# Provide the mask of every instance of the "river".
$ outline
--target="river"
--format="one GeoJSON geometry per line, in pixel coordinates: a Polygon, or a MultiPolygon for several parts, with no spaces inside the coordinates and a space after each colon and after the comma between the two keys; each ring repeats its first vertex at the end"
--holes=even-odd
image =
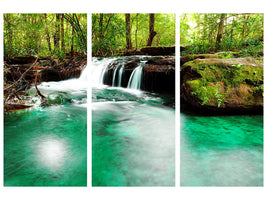
{"type": "Polygon", "coordinates": [[[195,114],[185,113],[181,112],[180,118],[181,125],[180,140],[181,159],[180,172],[181,186],[263,186],[263,115],[210,116],[202,116],[195,114]]]}
{"type": "MultiPolygon", "coordinates": [[[[167,95],[163,95],[141,91],[140,86],[143,62],[134,70],[128,84],[128,88],[126,88],[103,85],[103,80],[107,65],[115,59],[111,58],[100,59],[94,58],[93,62],[92,77],[94,78],[92,92],[92,182],[93,186],[174,186],[175,182],[175,134],[174,130],[175,124],[175,109],[171,106],[166,106],[174,103],[174,97],[167,95]]],[[[113,77],[121,79],[120,70],[123,66],[114,70],[113,77]]],[[[111,82],[120,83],[122,80],[114,80],[111,82]]]]}
{"type": "Polygon", "coordinates": [[[43,94],[47,97],[49,106],[41,106],[39,101],[36,102],[34,107],[25,110],[8,113],[4,115],[4,186],[87,186],[87,84],[87,69],[85,69],[79,79],[73,79],[57,82],[43,82],[38,87],[43,94]]]}

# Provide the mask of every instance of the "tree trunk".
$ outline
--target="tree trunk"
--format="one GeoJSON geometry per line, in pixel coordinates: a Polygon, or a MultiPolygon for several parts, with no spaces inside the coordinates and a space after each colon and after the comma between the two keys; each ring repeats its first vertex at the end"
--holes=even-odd
{"type": "Polygon", "coordinates": [[[59,34],[60,30],[59,26],[60,20],[59,14],[56,14],[56,23],[54,37],[54,51],[56,51],[56,53],[59,49],[59,34]]]}
{"type": "Polygon", "coordinates": [[[61,14],[61,52],[62,50],[65,54],[66,53],[65,49],[64,34],[64,14],[61,14]]]}
{"type": "MultiPolygon", "coordinates": [[[[47,27],[45,27],[45,31],[47,43],[48,45],[49,50],[50,54],[52,50],[51,48],[51,45],[49,31],[48,33],[47,27]]],[[[47,25],[47,15],[45,12],[44,16],[44,20],[47,25]]]]}
{"type": "Polygon", "coordinates": [[[219,48],[222,38],[223,34],[224,24],[225,15],[227,14],[221,14],[220,18],[220,22],[219,23],[217,36],[216,41],[216,47],[219,48]]]}
{"type": "Polygon", "coordinates": [[[131,28],[130,15],[128,12],[126,15],[125,13],[126,23],[126,46],[127,50],[131,49],[132,48],[131,37],[131,28]]]}
{"type": "Polygon", "coordinates": [[[147,46],[151,46],[153,41],[153,39],[157,33],[158,32],[154,31],[155,15],[156,14],[151,13],[153,14],[150,14],[149,29],[149,37],[147,42],[147,46]]]}
{"type": "Polygon", "coordinates": [[[233,41],[234,31],[235,19],[235,15],[233,15],[232,25],[230,35],[231,41],[233,41]]]}
{"type": "Polygon", "coordinates": [[[136,50],[138,46],[137,36],[138,34],[137,35],[138,31],[138,12],[136,15],[136,25],[135,36],[136,50]]]}
{"type": "Polygon", "coordinates": [[[10,15],[12,14],[6,14],[6,17],[7,21],[6,19],[8,26],[8,38],[7,36],[8,39],[9,53],[10,56],[12,56],[12,33],[11,22],[10,15]]]}
{"type": "MultiPolygon", "coordinates": [[[[72,24],[72,37],[71,42],[72,40],[71,47],[71,54],[73,57],[74,53],[74,30],[75,32],[74,27],[72,24]]],[[[73,17],[74,19],[74,15],[73,13],[73,17]]]]}
{"type": "Polygon", "coordinates": [[[101,42],[103,39],[103,13],[100,13],[100,17],[99,22],[100,31],[99,36],[101,42]]]}

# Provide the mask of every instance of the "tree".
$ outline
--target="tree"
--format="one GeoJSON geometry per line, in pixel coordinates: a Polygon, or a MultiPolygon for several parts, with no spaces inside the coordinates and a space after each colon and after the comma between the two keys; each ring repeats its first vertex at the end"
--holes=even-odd
{"type": "Polygon", "coordinates": [[[65,48],[64,33],[64,14],[61,14],[61,52],[62,50],[65,54],[66,52],[65,53],[65,48]]]}
{"type": "Polygon", "coordinates": [[[219,23],[217,36],[216,41],[216,45],[218,49],[221,42],[223,36],[224,22],[225,18],[225,14],[221,14],[220,18],[220,22],[219,23]]]}
{"type": "MultiPolygon", "coordinates": [[[[47,26],[46,25],[45,30],[46,38],[48,46],[49,51],[51,54],[52,51],[50,37],[47,26]]],[[[45,12],[44,16],[44,20],[46,24],[48,23],[47,20],[47,15],[45,12]]]]}
{"type": "Polygon", "coordinates": [[[75,47],[75,51],[86,52],[87,50],[87,37],[86,29],[87,19],[86,14],[53,14],[49,13],[41,14],[25,14],[23,13],[19,14],[13,13],[15,14],[4,14],[4,54],[12,56],[25,55],[37,55],[38,50],[37,43],[40,42],[40,56],[49,56],[58,57],[64,58],[67,52],[68,52],[75,47]]]}
{"type": "Polygon", "coordinates": [[[55,28],[56,26],[54,34],[54,52],[58,52],[59,50],[59,37],[60,29],[59,25],[60,21],[60,15],[58,14],[56,14],[56,20],[55,24],[56,22],[55,28]]]}
{"type": "Polygon", "coordinates": [[[131,49],[132,48],[131,35],[131,24],[130,19],[131,21],[131,16],[128,12],[128,14],[125,14],[126,28],[126,46],[127,50],[131,49]]]}
{"type": "Polygon", "coordinates": [[[9,54],[12,55],[12,34],[11,19],[11,14],[7,14],[5,15],[6,17],[5,21],[7,25],[6,25],[8,30],[7,37],[8,44],[9,48],[9,54]]]}
{"type": "Polygon", "coordinates": [[[139,15],[137,12],[136,17],[136,24],[135,37],[135,45],[137,50],[138,44],[138,37],[137,39],[138,31],[138,25],[139,21],[138,20],[138,15],[139,15]]]}
{"type": "Polygon", "coordinates": [[[153,13],[148,16],[150,16],[149,27],[149,37],[147,42],[147,46],[151,46],[152,44],[153,39],[157,33],[154,29],[155,21],[155,14],[153,13]]]}
{"type": "Polygon", "coordinates": [[[221,14],[206,13],[204,14],[184,14],[181,18],[181,24],[180,28],[181,42],[183,44],[192,44],[189,49],[194,53],[204,53],[206,52],[235,50],[239,50],[244,52],[244,56],[250,56],[247,54],[254,54],[254,52],[258,52],[262,54],[262,50],[263,43],[260,39],[263,33],[263,14],[239,14],[235,13],[221,14]],[[250,48],[244,49],[244,46],[250,46],[250,48]]]}
{"type": "MultiPolygon", "coordinates": [[[[107,56],[120,55],[124,52],[134,47],[137,49],[145,47],[148,43],[149,33],[149,26],[151,26],[153,31],[152,32],[154,38],[156,32],[157,36],[155,45],[159,46],[170,46],[175,44],[175,18],[174,14],[152,14],[151,23],[150,22],[150,14],[143,13],[131,14],[127,13],[121,14],[109,14],[97,13],[92,15],[92,52],[93,56],[107,56]],[[156,18],[158,23],[154,24],[155,18],[156,18]]],[[[153,37],[151,38],[150,41],[152,46],[153,37]]]]}

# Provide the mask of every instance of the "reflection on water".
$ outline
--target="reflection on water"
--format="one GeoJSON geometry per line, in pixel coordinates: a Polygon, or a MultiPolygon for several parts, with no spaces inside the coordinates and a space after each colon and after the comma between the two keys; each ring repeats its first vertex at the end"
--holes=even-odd
{"type": "Polygon", "coordinates": [[[37,150],[38,157],[40,161],[42,164],[43,165],[54,171],[60,168],[65,163],[67,156],[66,157],[67,151],[67,147],[65,143],[64,139],[58,140],[60,139],[56,139],[48,138],[48,139],[41,141],[40,142],[37,147],[36,152],[37,150]]]}
{"type": "Polygon", "coordinates": [[[181,138],[180,142],[181,148],[181,166],[180,170],[181,186],[263,186],[263,116],[194,116],[188,115],[181,113],[181,138]]]}
{"type": "Polygon", "coordinates": [[[88,69],[85,67],[81,74],[80,78],[56,82],[43,82],[38,87],[41,92],[47,97],[46,106],[42,108],[38,105],[31,109],[6,114],[4,120],[4,186],[87,186],[87,84],[88,69]]]}
{"type": "Polygon", "coordinates": [[[69,105],[60,105],[26,111],[15,112],[5,116],[4,127],[4,182],[5,186],[87,186],[87,136],[87,114],[86,107],[75,106],[73,103],[69,105]]]}
{"type": "Polygon", "coordinates": [[[130,90],[110,88],[93,88],[92,121],[93,134],[92,141],[92,180],[93,186],[174,186],[175,172],[175,164],[174,154],[175,150],[174,139],[175,137],[174,132],[175,118],[174,109],[162,105],[168,100],[159,96],[146,93],[129,93],[130,90]]]}

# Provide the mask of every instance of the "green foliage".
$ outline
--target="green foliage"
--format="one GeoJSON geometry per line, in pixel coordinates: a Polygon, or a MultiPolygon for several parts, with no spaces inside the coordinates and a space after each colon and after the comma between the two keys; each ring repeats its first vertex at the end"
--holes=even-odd
{"type": "MultiPolygon", "coordinates": [[[[126,25],[125,14],[109,14],[97,13],[92,15],[92,52],[93,56],[108,56],[119,55],[123,52],[127,50],[126,43],[126,25]]],[[[152,46],[170,46],[175,45],[175,18],[174,14],[155,14],[155,24],[154,29],[157,33],[153,41],[152,46]]],[[[132,49],[137,49],[142,48],[146,46],[149,35],[149,14],[142,14],[138,13],[134,14],[130,13],[131,37],[132,49]]]]}
{"type": "Polygon", "coordinates": [[[101,14],[92,14],[92,53],[98,56],[109,56],[113,55],[114,52],[124,44],[124,40],[123,42],[124,36],[125,26],[122,14],[102,14],[102,24],[101,21],[101,14]]]}
{"type": "Polygon", "coordinates": [[[227,13],[229,14],[224,14],[225,18],[224,18],[222,39],[218,43],[217,39],[219,31],[219,23],[221,19],[222,14],[184,14],[181,16],[180,25],[181,44],[183,45],[187,44],[192,46],[188,49],[189,53],[204,53],[218,51],[223,51],[240,50],[240,56],[244,57],[249,56],[258,57],[263,55],[263,39],[262,41],[263,33],[263,14],[245,14],[227,13]]]}
{"type": "Polygon", "coordinates": [[[60,57],[64,58],[66,53],[71,51],[71,49],[78,52],[87,52],[87,18],[86,14],[24,14],[4,14],[4,54],[9,56],[30,55],[36,55],[39,53],[40,56],[49,56],[60,57]],[[63,31],[64,38],[62,38],[62,29],[63,31]],[[63,24],[62,22],[62,18],[64,15],[63,24]],[[55,16],[57,15],[60,17],[58,18],[55,16]],[[73,34],[73,30],[75,31],[73,34]]]}
{"type": "Polygon", "coordinates": [[[202,105],[208,104],[210,105],[214,105],[220,107],[224,101],[225,99],[225,94],[219,91],[219,87],[223,87],[221,83],[217,83],[213,85],[207,85],[198,79],[197,80],[193,80],[186,82],[189,84],[193,91],[192,94],[197,96],[202,102],[202,105]]]}

